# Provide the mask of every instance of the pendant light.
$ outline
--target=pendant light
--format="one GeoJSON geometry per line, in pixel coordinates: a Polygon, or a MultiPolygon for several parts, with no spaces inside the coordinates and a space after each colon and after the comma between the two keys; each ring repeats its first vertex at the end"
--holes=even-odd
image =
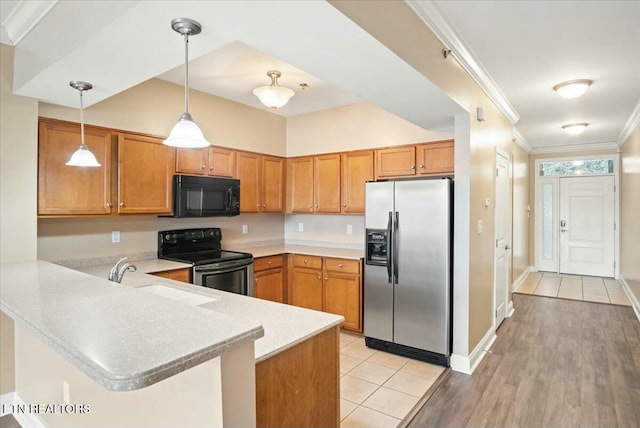
{"type": "Polygon", "coordinates": [[[80,92],[80,107],[81,141],[80,147],[73,153],[66,165],[70,166],[91,167],[100,167],[101,165],[85,143],[83,110],[83,92],[92,89],[92,84],[80,81],[70,81],[69,85],[80,92]]]}
{"type": "Polygon", "coordinates": [[[186,18],[176,18],[171,21],[171,26],[173,30],[183,35],[185,44],[185,111],[172,129],[168,138],[162,142],[166,145],[181,148],[200,148],[207,147],[211,144],[205,138],[202,132],[193,120],[188,110],[189,99],[188,96],[189,91],[188,80],[188,41],[189,35],[198,35],[201,31],[201,25],[196,21],[186,18]]]}
{"type": "Polygon", "coordinates": [[[295,93],[293,90],[288,88],[279,86],[277,79],[281,76],[281,72],[276,70],[271,70],[266,73],[271,78],[271,82],[270,86],[265,86],[259,87],[253,90],[254,95],[258,97],[262,104],[274,110],[284,106],[295,93]]]}

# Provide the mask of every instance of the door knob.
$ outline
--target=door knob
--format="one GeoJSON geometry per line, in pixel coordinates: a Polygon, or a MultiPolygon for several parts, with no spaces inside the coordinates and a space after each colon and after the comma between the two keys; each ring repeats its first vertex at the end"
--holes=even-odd
{"type": "Polygon", "coordinates": [[[505,245],[505,250],[507,250],[511,249],[510,245],[508,244],[505,245]]]}
{"type": "Polygon", "coordinates": [[[566,220],[561,220],[560,223],[560,227],[564,228],[565,226],[566,228],[566,220]]]}

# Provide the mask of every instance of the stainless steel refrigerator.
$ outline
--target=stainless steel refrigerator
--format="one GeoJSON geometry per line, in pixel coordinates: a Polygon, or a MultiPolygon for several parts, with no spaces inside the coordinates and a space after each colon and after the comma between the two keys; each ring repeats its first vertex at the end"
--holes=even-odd
{"type": "Polygon", "coordinates": [[[364,288],[364,330],[366,346],[442,365],[448,366],[451,351],[452,233],[452,199],[453,185],[451,179],[439,178],[426,180],[374,182],[366,183],[366,209],[365,216],[366,238],[364,288]]]}

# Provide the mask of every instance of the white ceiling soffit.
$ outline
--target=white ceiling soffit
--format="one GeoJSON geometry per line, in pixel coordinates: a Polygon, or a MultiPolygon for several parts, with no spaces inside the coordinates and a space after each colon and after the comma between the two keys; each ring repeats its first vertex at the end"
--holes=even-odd
{"type": "Polygon", "coordinates": [[[417,0],[406,0],[407,3],[422,20],[434,33],[447,49],[451,49],[451,52],[461,65],[484,91],[511,123],[515,125],[520,120],[520,116],[502,91],[477,58],[462,42],[459,37],[442,15],[435,3],[431,1],[417,0]]]}
{"type": "Polygon", "coordinates": [[[183,41],[170,27],[170,20],[176,17],[188,17],[199,20],[204,30],[190,41],[190,59],[194,60],[203,55],[235,42],[240,42],[258,51],[292,65],[343,91],[369,102],[427,129],[452,129],[454,114],[465,111],[431,82],[370,35],[352,22],[327,2],[282,1],[229,1],[166,1],[106,2],[93,1],[89,2],[61,2],[17,45],[14,89],[16,93],[67,106],[77,106],[77,94],[68,88],[68,81],[76,79],[93,82],[94,89],[86,94],[87,105],[98,102],[132,86],[176,68],[184,61],[183,41]],[[85,17],[76,23],[76,16],[85,17]],[[62,24],[65,31],[58,31],[62,24]]]}
{"type": "Polygon", "coordinates": [[[617,140],[617,145],[621,146],[625,143],[632,133],[640,124],[640,99],[622,130],[617,140]]]}
{"type": "Polygon", "coordinates": [[[58,0],[0,0],[0,7],[1,26],[0,37],[0,42],[6,44],[16,46],[22,39],[58,2],[58,0]]]}

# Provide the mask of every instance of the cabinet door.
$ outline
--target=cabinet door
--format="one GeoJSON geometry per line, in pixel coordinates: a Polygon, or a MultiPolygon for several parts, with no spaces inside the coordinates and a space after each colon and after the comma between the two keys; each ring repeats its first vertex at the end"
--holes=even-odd
{"type": "Polygon", "coordinates": [[[289,303],[293,305],[310,309],[321,311],[323,308],[322,278],[320,270],[294,268],[291,276],[292,282],[288,284],[290,295],[289,303]]]}
{"type": "Polygon", "coordinates": [[[282,213],[284,209],[285,162],[283,158],[268,156],[263,156],[262,167],[262,212],[273,212],[282,213]]]}
{"type": "Polygon", "coordinates": [[[364,214],[365,210],[365,182],[374,180],[374,159],[372,150],[344,153],[342,157],[341,191],[342,213],[357,214],[364,214]]]}
{"type": "Polygon", "coordinates": [[[291,158],[287,160],[287,170],[289,198],[287,202],[288,206],[288,212],[307,213],[313,212],[313,201],[314,191],[313,187],[314,175],[314,161],[313,157],[300,157],[298,158],[291,158]]]}
{"type": "Polygon", "coordinates": [[[96,157],[101,167],[73,167],[65,164],[80,145],[80,124],[52,122],[41,120],[39,124],[38,171],[38,215],[111,214],[111,160],[112,134],[107,130],[85,126],[85,143],[96,157]]]}
{"type": "Polygon", "coordinates": [[[254,153],[242,152],[236,152],[236,178],[240,180],[240,210],[242,213],[259,212],[262,204],[261,199],[261,180],[260,155],[254,153]]]}
{"type": "Polygon", "coordinates": [[[418,173],[422,175],[431,175],[454,174],[454,141],[448,141],[446,142],[441,142],[424,144],[417,146],[418,158],[418,173]]]}
{"type": "Polygon", "coordinates": [[[361,286],[361,279],[360,275],[352,274],[345,274],[330,272],[325,272],[324,281],[324,311],[344,316],[345,320],[342,324],[342,327],[357,331],[362,331],[362,325],[361,321],[362,317],[361,309],[362,305],[361,286]]]}
{"type": "Polygon", "coordinates": [[[275,268],[254,273],[254,297],[281,303],[285,303],[284,294],[284,272],[283,268],[275,268]]]}
{"type": "Polygon", "coordinates": [[[172,210],[172,178],[174,170],[175,149],[162,144],[161,139],[133,134],[120,133],[118,139],[118,202],[118,213],[131,213],[170,214],[172,210]]]}
{"type": "Polygon", "coordinates": [[[194,175],[206,175],[207,171],[208,155],[207,149],[199,149],[177,148],[176,151],[176,173],[194,175]]]}
{"type": "Polygon", "coordinates": [[[235,158],[236,152],[229,149],[217,147],[209,147],[208,152],[208,175],[213,176],[232,178],[234,177],[236,166],[236,162],[235,158]]]}
{"type": "Polygon", "coordinates": [[[318,213],[340,213],[341,208],[340,199],[340,188],[341,158],[340,154],[332,154],[330,155],[316,156],[314,160],[314,185],[315,189],[314,196],[314,211],[318,213]]]}
{"type": "Polygon", "coordinates": [[[415,165],[416,153],[415,146],[406,146],[402,147],[375,150],[376,160],[376,178],[411,176],[416,174],[416,169],[415,165]]]}
{"type": "Polygon", "coordinates": [[[150,272],[150,274],[161,277],[187,283],[191,282],[191,268],[177,268],[179,269],[174,269],[166,271],[150,272]]]}

